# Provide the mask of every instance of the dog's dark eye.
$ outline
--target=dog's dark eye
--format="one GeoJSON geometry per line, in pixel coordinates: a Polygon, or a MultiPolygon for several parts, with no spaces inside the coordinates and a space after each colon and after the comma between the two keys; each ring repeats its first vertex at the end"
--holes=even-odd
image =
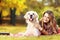
{"type": "Polygon", "coordinates": [[[30,13],[27,14],[30,15],[30,13]]]}
{"type": "Polygon", "coordinates": [[[34,13],[33,14],[34,16],[34,13]]]}

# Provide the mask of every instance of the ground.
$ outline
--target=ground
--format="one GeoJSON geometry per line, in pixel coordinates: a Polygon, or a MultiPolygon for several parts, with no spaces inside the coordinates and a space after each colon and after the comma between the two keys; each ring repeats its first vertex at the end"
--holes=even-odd
{"type": "MultiPolygon", "coordinates": [[[[0,35],[0,40],[60,40],[60,34],[55,34],[57,35],[42,35],[38,37],[33,37],[35,36],[31,37],[33,36],[29,37],[13,37],[5,35],[0,35]]],[[[0,26],[0,32],[7,32],[15,34],[16,33],[20,32],[24,32],[26,30],[26,26],[0,26]]]]}

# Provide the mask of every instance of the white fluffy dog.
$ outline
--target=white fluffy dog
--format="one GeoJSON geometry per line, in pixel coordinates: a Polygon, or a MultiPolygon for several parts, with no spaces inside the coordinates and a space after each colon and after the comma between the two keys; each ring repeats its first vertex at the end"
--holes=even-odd
{"type": "Polygon", "coordinates": [[[23,33],[27,36],[39,36],[41,34],[38,28],[37,27],[41,26],[39,25],[38,16],[37,12],[33,11],[29,11],[25,14],[24,19],[25,17],[27,25],[27,29],[25,33],[23,33]]]}
{"type": "Polygon", "coordinates": [[[38,18],[38,14],[34,11],[28,11],[24,16],[24,17],[26,20],[27,26],[27,30],[23,33],[19,32],[18,34],[13,34],[15,35],[11,34],[13,36],[39,36],[41,34],[39,30],[39,29],[42,30],[42,29],[39,24],[38,18]]]}

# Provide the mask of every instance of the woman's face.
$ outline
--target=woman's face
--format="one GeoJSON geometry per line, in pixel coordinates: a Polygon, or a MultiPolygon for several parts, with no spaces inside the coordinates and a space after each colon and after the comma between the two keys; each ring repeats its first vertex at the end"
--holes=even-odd
{"type": "Polygon", "coordinates": [[[43,22],[48,23],[49,21],[49,16],[46,12],[43,17],[43,22]]]}

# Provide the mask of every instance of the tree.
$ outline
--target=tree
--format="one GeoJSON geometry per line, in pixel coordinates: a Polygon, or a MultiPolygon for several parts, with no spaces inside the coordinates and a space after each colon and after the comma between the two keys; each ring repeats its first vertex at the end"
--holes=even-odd
{"type": "Polygon", "coordinates": [[[60,6],[60,0],[55,0],[55,7],[60,6]]]}

